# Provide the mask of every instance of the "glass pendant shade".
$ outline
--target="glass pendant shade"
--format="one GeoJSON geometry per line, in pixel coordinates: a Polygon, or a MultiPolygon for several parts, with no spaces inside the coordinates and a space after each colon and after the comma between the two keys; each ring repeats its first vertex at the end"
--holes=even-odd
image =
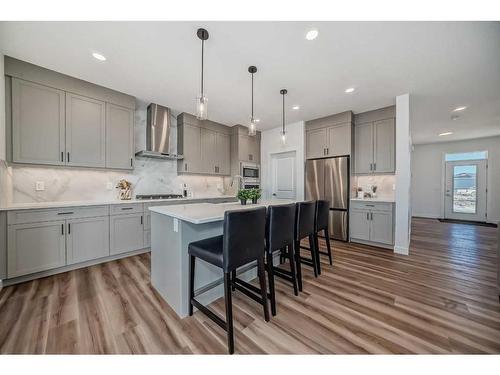
{"type": "Polygon", "coordinates": [[[281,145],[285,146],[286,144],[286,133],[283,129],[281,132],[280,130],[280,141],[281,145]]]}
{"type": "Polygon", "coordinates": [[[200,96],[196,98],[196,115],[197,119],[202,120],[206,120],[208,117],[208,109],[207,104],[208,106],[208,100],[206,96],[202,95],[200,95],[200,96]]]}
{"type": "Polygon", "coordinates": [[[254,118],[253,117],[250,121],[248,134],[250,135],[248,136],[255,136],[257,132],[256,129],[256,122],[254,118]]]}

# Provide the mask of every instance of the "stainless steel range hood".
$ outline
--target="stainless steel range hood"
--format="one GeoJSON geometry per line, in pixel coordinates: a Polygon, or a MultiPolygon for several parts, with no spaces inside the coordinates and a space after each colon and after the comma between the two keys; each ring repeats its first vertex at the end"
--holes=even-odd
{"type": "Polygon", "coordinates": [[[147,108],[146,139],[146,149],[136,153],[136,156],[140,157],[144,157],[164,159],[183,159],[183,156],[171,153],[169,145],[170,144],[171,126],[171,109],[157,104],[151,103],[147,108]]]}

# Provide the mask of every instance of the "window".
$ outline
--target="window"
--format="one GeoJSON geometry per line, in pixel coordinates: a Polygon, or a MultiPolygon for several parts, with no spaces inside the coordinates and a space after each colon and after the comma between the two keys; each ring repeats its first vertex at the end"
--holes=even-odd
{"type": "Polygon", "coordinates": [[[458,165],[453,167],[453,213],[470,213],[475,214],[477,210],[477,165],[458,165]]]}
{"type": "Polygon", "coordinates": [[[476,152],[454,153],[447,153],[445,157],[445,161],[455,161],[474,160],[478,160],[487,159],[488,157],[488,151],[478,151],[476,152]]]}

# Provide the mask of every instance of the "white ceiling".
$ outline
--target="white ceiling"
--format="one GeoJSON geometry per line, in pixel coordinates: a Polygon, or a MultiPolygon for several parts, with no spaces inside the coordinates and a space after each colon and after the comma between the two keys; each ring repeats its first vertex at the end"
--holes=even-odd
{"type": "Polygon", "coordinates": [[[194,99],[199,93],[200,59],[200,43],[195,34],[198,27],[205,27],[211,33],[206,45],[206,94],[209,100],[209,118],[229,125],[248,122],[250,109],[250,76],[247,69],[250,64],[259,67],[255,77],[255,110],[261,129],[276,127],[281,123],[281,88],[287,88],[287,123],[312,119],[347,110],[357,113],[394,104],[396,95],[409,92],[411,96],[412,136],[415,143],[482,137],[500,134],[500,22],[199,22],[1,22],[0,27],[0,50],[5,54],[133,95],[142,100],[166,105],[177,111],[194,112],[194,99]],[[452,109],[463,104],[468,107],[455,122],[450,119],[452,109]],[[305,32],[312,27],[319,29],[319,37],[313,41],[304,40],[305,32]],[[107,56],[107,61],[101,64],[90,55],[95,50],[107,56]],[[454,136],[438,137],[437,133],[453,130],[454,136]],[[343,90],[352,86],[357,88],[353,94],[345,94],[343,90]],[[301,105],[299,112],[291,109],[295,104],[301,105]]]}

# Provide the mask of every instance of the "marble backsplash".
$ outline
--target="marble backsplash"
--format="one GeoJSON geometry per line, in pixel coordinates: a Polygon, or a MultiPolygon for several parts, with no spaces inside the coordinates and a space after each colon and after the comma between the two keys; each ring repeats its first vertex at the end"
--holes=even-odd
{"type": "Polygon", "coordinates": [[[356,190],[359,186],[365,191],[371,191],[370,189],[373,185],[377,186],[377,197],[382,198],[394,198],[395,175],[376,175],[374,176],[358,176],[354,177],[352,196],[355,197],[356,195],[356,190]]]}
{"type": "MultiPolygon", "coordinates": [[[[142,158],[136,158],[134,170],[130,171],[107,170],[101,169],[12,165],[0,160],[0,205],[4,206],[15,203],[24,203],[62,201],[96,201],[117,199],[118,192],[115,186],[120,179],[125,179],[132,182],[133,195],[140,194],[167,193],[181,194],[184,183],[192,196],[218,196],[226,193],[227,183],[223,177],[182,175],[177,175],[177,161],[142,158]],[[42,191],[35,191],[35,186],[38,181],[43,182],[46,188],[42,191]],[[112,188],[108,189],[110,183],[112,188]]],[[[135,115],[135,137],[136,151],[144,149],[145,145],[146,108],[145,103],[138,103],[138,108],[135,115]]],[[[176,116],[172,114],[171,152],[176,152],[176,116]]]]}

